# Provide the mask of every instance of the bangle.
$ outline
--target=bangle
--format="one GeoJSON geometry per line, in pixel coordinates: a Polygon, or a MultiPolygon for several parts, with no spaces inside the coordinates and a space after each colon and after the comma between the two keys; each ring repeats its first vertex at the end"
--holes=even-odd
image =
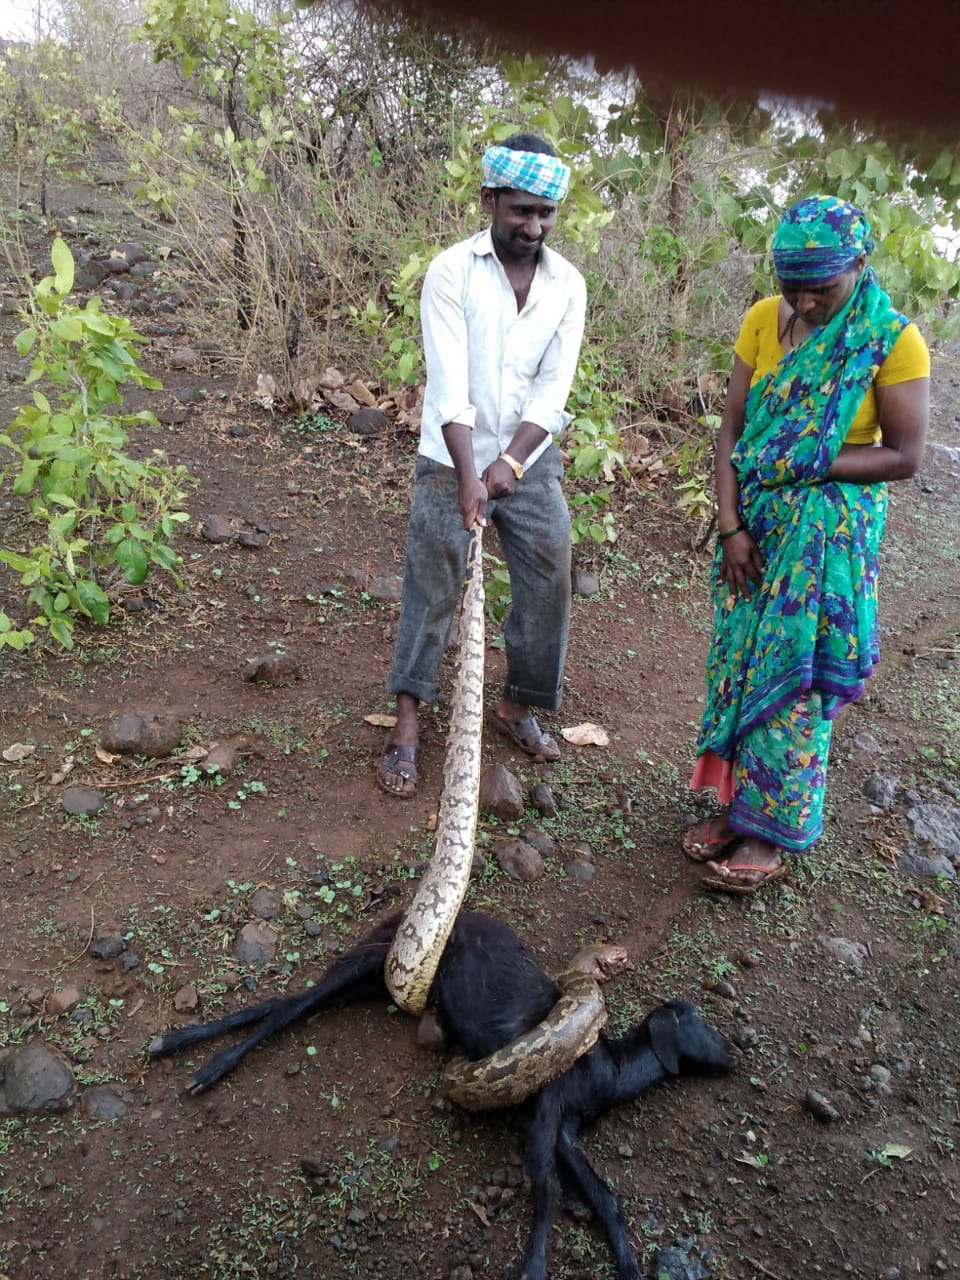
{"type": "Polygon", "coordinates": [[[721,542],[734,536],[740,532],[747,531],[747,526],[741,522],[733,529],[723,532],[717,532],[717,540],[721,542]]]}

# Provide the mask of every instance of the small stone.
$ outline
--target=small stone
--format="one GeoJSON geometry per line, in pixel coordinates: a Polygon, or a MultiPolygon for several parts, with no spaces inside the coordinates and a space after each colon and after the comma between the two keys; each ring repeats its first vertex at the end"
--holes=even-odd
{"type": "Polygon", "coordinates": [[[345,424],[349,430],[361,436],[373,436],[385,430],[389,425],[389,421],[381,410],[371,407],[363,407],[350,414],[345,424]]]}
{"type": "Polygon", "coordinates": [[[419,1046],[436,1052],[441,1052],[445,1045],[445,1037],[441,1026],[435,1015],[430,1010],[422,1015],[418,1025],[417,1036],[417,1042],[419,1046]]]}
{"type": "Polygon", "coordinates": [[[736,1045],[742,1049],[750,1049],[755,1047],[759,1041],[758,1033],[755,1028],[748,1026],[744,1026],[738,1028],[735,1032],[733,1038],[736,1045]]]}
{"type": "Polygon", "coordinates": [[[508,821],[517,820],[523,816],[524,809],[523,794],[517,779],[503,764],[496,764],[485,769],[481,774],[478,801],[480,809],[508,821]]]}
{"type": "Polygon", "coordinates": [[[892,1077],[891,1071],[885,1066],[875,1062],[869,1069],[869,1073],[870,1077],[876,1085],[881,1086],[889,1085],[892,1077]]]}
{"type": "Polygon", "coordinates": [[[875,772],[869,776],[864,788],[864,795],[872,803],[883,809],[888,809],[893,805],[900,787],[899,779],[887,777],[875,772]]]}
{"type": "Polygon", "coordinates": [[[556,852],[556,842],[550,834],[539,830],[531,826],[526,826],[521,833],[521,839],[535,848],[545,859],[554,856],[556,852]]]}
{"type": "Polygon", "coordinates": [[[316,938],[320,936],[322,931],[320,924],[314,920],[310,919],[305,921],[303,927],[305,933],[312,938],[316,938]]]}
{"type": "Polygon", "coordinates": [[[80,785],[73,785],[65,788],[61,794],[61,804],[65,812],[74,816],[84,816],[91,817],[96,815],[104,808],[106,801],[102,793],[94,788],[80,785]]]}
{"type": "Polygon", "coordinates": [[[811,1087],[806,1092],[804,1099],[804,1106],[815,1118],[823,1123],[833,1123],[839,1119],[839,1112],[835,1107],[822,1093],[811,1087]]]}
{"type": "Polygon", "coordinates": [[[387,603],[398,603],[402,597],[402,579],[396,575],[372,577],[367,584],[367,594],[374,600],[387,603]]]}
{"type": "Polygon", "coordinates": [[[600,581],[597,576],[586,571],[574,568],[571,575],[571,585],[573,594],[586,598],[592,597],[598,593],[600,588],[600,581]]]}
{"type": "Polygon", "coordinates": [[[249,550],[258,550],[265,546],[268,540],[265,534],[253,531],[243,530],[237,536],[237,542],[240,547],[249,550]]]}
{"type": "Polygon", "coordinates": [[[192,985],[185,985],[176,992],[173,999],[174,1010],[181,1013],[191,1013],[196,1011],[199,1005],[199,999],[196,987],[192,985]]]}
{"type": "Polygon", "coordinates": [[[897,863],[898,869],[907,876],[935,879],[941,876],[950,881],[957,880],[957,871],[949,857],[944,854],[939,854],[932,856],[924,856],[913,846],[899,855],[897,863]]]}
{"type": "Polygon", "coordinates": [[[593,863],[582,858],[574,858],[564,866],[565,872],[568,877],[577,883],[588,884],[593,881],[596,875],[596,868],[593,863]]]}
{"type": "Polygon", "coordinates": [[[819,941],[826,951],[842,963],[850,966],[860,973],[868,957],[869,953],[866,947],[860,942],[842,937],[828,937],[821,934],[819,941]]]}
{"type": "Polygon", "coordinates": [[[552,790],[546,783],[538,782],[532,788],[530,794],[531,805],[544,817],[551,818],[556,816],[557,809],[552,790]]]}
{"type": "Polygon", "coordinates": [[[0,1050],[0,1115],[32,1111],[63,1111],[69,1106],[74,1083],[73,1074],[63,1054],[39,1041],[29,1041],[8,1050],[0,1050]]]}
{"type": "Polygon", "coordinates": [[[201,360],[199,354],[193,347],[182,347],[174,350],[168,357],[169,368],[180,370],[188,370],[197,366],[201,360]]]}
{"type": "Polygon", "coordinates": [[[201,762],[199,766],[203,773],[212,776],[218,774],[225,777],[231,775],[236,767],[238,751],[236,746],[226,743],[215,743],[201,762]]]}
{"type": "Polygon", "coordinates": [[[303,677],[303,665],[294,654],[284,654],[272,653],[249,660],[244,673],[244,679],[249,682],[261,683],[273,686],[286,685],[303,677]]]}
{"type": "Polygon", "coordinates": [[[713,987],[713,992],[720,997],[730,1000],[735,1000],[738,996],[735,988],[732,984],[725,980],[718,980],[713,987]]]}
{"type": "Polygon", "coordinates": [[[85,1090],[80,1098],[83,1108],[92,1119],[109,1121],[117,1119],[125,1115],[128,1109],[127,1104],[114,1090],[106,1086],[94,1086],[85,1090]]]}
{"type": "Polygon", "coordinates": [[[250,900],[250,910],[253,915],[265,920],[274,919],[279,915],[282,907],[282,895],[277,891],[261,885],[254,893],[250,900]]]}
{"type": "Polygon", "coordinates": [[[45,1190],[49,1190],[57,1186],[58,1180],[56,1173],[52,1169],[46,1168],[40,1171],[37,1176],[37,1184],[40,1189],[45,1190]]]}
{"type": "Polygon", "coordinates": [[[100,959],[112,959],[121,955],[126,946],[125,940],[120,932],[113,932],[100,936],[90,943],[89,952],[92,957],[100,959]]]}
{"type": "Polygon", "coordinates": [[[252,966],[266,964],[273,960],[276,954],[277,934],[272,928],[260,921],[252,921],[244,926],[235,940],[232,951],[233,956],[239,963],[252,966]]]}
{"type": "Polygon", "coordinates": [[[183,730],[182,723],[174,714],[161,710],[146,710],[141,712],[125,712],[107,721],[101,729],[99,737],[100,745],[112,753],[130,755],[142,755],[152,758],[163,758],[170,755],[180,746],[183,730]]]}
{"type": "Polygon", "coordinates": [[[522,840],[499,840],[492,843],[491,853],[496,859],[501,869],[511,878],[524,882],[530,882],[539,878],[544,874],[543,858],[537,850],[522,840]]]}
{"type": "Polygon", "coordinates": [[[205,518],[201,527],[201,536],[204,540],[213,544],[222,544],[235,541],[236,535],[230,521],[227,517],[215,513],[209,515],[205,518]]]}
{"type": "Polygon", "coordinates": [[[83,997],[80,989],[75,986],[68,986],[48,995],[45,1005],[46,1012],[53,1017],[59,1016],[68,1011],[78,1004],[83,997]]]}
{"type": "Polygon", "coordinates": [[[873,754],[877,754],[882,753],[882,748],[875,738],[867,732],[859,732],[851,738],[851,746],[858,750],[873,754]]]}

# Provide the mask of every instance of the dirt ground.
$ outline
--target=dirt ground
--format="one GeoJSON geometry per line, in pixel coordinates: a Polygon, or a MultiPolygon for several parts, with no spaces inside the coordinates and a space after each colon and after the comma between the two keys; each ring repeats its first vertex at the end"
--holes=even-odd
{"type": "MultiPolygon", "coordinates": [[[[170,353],[212,333],[202,305],[158,311],[173,264],[143,285],[137,322],[151,338],[144,363],[167,384],[149,403],[183,408],[183,421],[147,437],[196,476],[183,552],[186,590],[157,580],[74,652],[1,656],[0,746],[34,745],[27,759],[0,764],[0,1045],[38,1041],[65,1054],[76,1084],[65,1110],[0,1117],[0,1274],[14,1280],[377,1276],[453,1280],[511,1275],[529,1222],[515,1116],[463,1114],[442,1098],[438,1056],[417,1046],[417,1022],[379,1003],[318,1018],[260,1049],[217,1089],[195,1100],[183,1088],[203,1053],[152,1063],[145,1048],[156,1031],[303,986],[385,909],[407,902],[431,843],[445,739],[445,703],[425,712],[420,792],[406,804],[381,794],[372,773],[384,731],[363,718],[390,710],[383,686],[398,609],[375,581],[399,574],[415,438],[404,430],[361,439],[322,420],[272,416],[235,392],[230,361],[174,372],[170,353]],[[96,750],[102,724],[120,711],[159,708],[183,721],[182,746],[169,758],[103,760],[96,750]],[[238,964],[233,941],[266,899],[275,911],[276,957],[266,968],[238,964]],[[199,778],[193,749],[228,739],[241,744],[239,771],[216,786],[199,778]],[[301,676],[277,687],[243,679],[248,661],[279,651],[297,659],[301,676]],[[212,514],[267,537],[257,549],[205,541],[200,526],[212,514]],[[100,789],[108,802],[94,818],[64,813],[63,787],[80,782],[100,789]],[[56,997],[73,987],[76,1000],[58,1014],[56,997]]],[[[960,1275],[958,893],[948,876],[921,879],[897,866],[913,837],[907,812],[924,802],[955,810],[960,792],[960,465],[932,450],[919,478],[894,490],[882,578],[883,664],[866,697],[837,723],[824,840],[788,881],[751,900],[716,899],[702,892],[678,840],[699,806],[688,791],[707,638],[707,563],[675,516],[671,485],[623,496],[620,543],[594,560],[601,591],[576,603],[564,706],[552,729],[591,720],[609,730],[609,748],[566,746],[559,765],[533,765],[499,741],[484,742],[484,760],[508,764],[527,790],[541,779],[570,798],[556,818],[525,817],[557,842],[541,880],[512,882],[489,856],[467,904],[503,917],[556,969],[582,942],[622,941],[637,967],[606,992],[612,1027],[621,1031],[667,995],[694,1000],[737,1046],[734,1074],[720,1081],[682,1080],[604,1118],[585,1138],[590,1158],[617,1189],[639,1254],[667,1276],[733,1280],[960,1275]],[[581,843],[593,850],[596,878],[582,885],[565,868],[581,843]],[[863,789],[873,773],[890,781],[887,807],[869,803],[863,789]],[[810,1088],[827,1098],[837,1118],[817,1119],[804,1103],[810,1088]]],[[[551,1275],[560,1280],[612,1277],[605,1242],[572,1206],[551,1235],[551,1275]]],[[[932,439],[960,446],[954,364],[937,356],[932,439]]],[[[103,245],[144,234],[134,223],[66,207],[103,245]]],[[[16,377],[15,316],[2,317],[1,372],[16,377]]],[[[491,626],[487,694],[493,701],[503,668],[491,626]]],[[[480,849],[515,827],[481,816],[480,849]]],[[[23,386],[0,382],[4,413],[23,399],[23,386]]],[[[22,225],[44,267],[45,227],[22,225]]],[[[3,576],[0,605],[15,608],[12,581],[3,576]]]]}

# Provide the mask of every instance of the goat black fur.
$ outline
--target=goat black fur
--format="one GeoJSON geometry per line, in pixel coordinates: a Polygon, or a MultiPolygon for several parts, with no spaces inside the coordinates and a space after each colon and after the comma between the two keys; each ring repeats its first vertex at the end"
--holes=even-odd
{"type": "MultiPolygon", "coordinates": [[[[559,1206],[559,1179],[564,1180],[592,1211],[610,1242],[620,1280],[642,1280],[622,1211],[615,1194],[592,1168],[579,1141],[580,1127],[670,1077],[686,1074],[719,1074],[731,1069],[728,1045],[690,1003],[670,1000],[658,1006],[635,1028],[616,1040],[605,1035],[565,1073],[524,1105],[529,1119],[524,1160],[533,1191],[534,1217],[521,1269],[522,1280],[546,1280],[547,1237],[559,1206]]],[[[479,912],[460,912],[443,954],[431,991],[431,1002],[451,1043],[473,1061],[489,1055],[537,1025],[551,1010],[560,993],[533,953],[503,922],[479,912]]],[[[149,1047],[153,1056],[166,1056],[229,1031],[256,1025],[250,1036],[216,1054],[192,1076],[189,1092],[202,1093],[235,1069],[250,1049],[300,1018],[366,998],[385,997],[384,962],[401,917],[394,914],[333,963],[317,985],[297,995],[275,998],[204,1025],[189,1026],[157,1036],[149,1047]]]]}

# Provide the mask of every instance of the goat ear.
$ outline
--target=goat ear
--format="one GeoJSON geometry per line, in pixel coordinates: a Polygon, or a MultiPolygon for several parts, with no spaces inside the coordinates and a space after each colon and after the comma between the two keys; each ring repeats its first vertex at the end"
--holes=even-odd
{"type": "Polygon", "coordinates": [[[677,1047],[679,1028],[679,1022],[674,1010],[665,1005],[651,1012],[647,1024],[653,1051],[665,1070],[672,1075],[679,1075],[680,1069],[677,1047]]]}

